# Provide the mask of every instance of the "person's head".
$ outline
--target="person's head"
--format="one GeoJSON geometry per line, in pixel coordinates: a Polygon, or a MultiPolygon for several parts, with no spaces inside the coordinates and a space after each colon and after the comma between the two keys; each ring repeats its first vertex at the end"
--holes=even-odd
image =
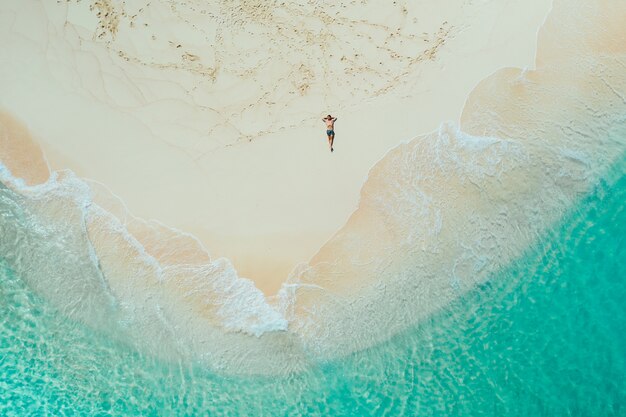
{"type": "Polygon", "coordinates": [[[332,117],[329,113],[326,118],[328,119],[332,119],[332,117]]]}

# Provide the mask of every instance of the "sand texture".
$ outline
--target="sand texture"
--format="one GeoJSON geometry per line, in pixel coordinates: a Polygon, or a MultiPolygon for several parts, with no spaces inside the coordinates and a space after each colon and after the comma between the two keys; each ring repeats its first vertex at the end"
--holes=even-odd
{"type": "Polygon", "coordinates": [[[550,8],[550,0],[500,2],[451,2],[399,1],[392,4],[357,1],[292,3],[269,1],[155,1],[115,2],[106,0],[51,2],[8,0],[0,4],[0,32],[5,46],[0,51],[0,106],[25,122],[36,136],[53,170],[70,169],[78,175],[106,185],[136,216],[157,221],[197,237],[213,258],[228,257],[240,276],[252,279],[266,294],[274,294],[296,265],[307,262],[356,210],[360,190],[370,168],[393,146],[436,128],[443,120],[458,120],[465,98],[478,81],[503,66],[532,67],[537,30],[550,8]],[[328,112],[337,116],[335,154],[328,152],[322,119],[328,112]]]}

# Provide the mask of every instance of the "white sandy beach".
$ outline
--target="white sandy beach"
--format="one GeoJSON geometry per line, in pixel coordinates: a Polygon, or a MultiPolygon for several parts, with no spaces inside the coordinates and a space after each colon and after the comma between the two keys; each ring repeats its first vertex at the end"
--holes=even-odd
{"type": "Polygon", "coordinates": [[[458,8],[432,9],[424,27],[409,7],[372,10],[347,3],[340,13],[331,7],[252,4],[152,3],[136,10],[111,9],[108,2],[55,4],[34,2],[4,3],[0,17],[8,47],[1,49],[0,188],[3,206],[0,229],[6,260],[30,288],[65,315],[152,355],[175,361],[190,357],[217,369],[243,373],[290,374],[306,368],[314,361],[339,357],[377,345],[463,298],[468,292],[494,283],[583,199],[624,154],[625,144],[624,10],[620,3],[556,1],[535,37],[543,11],[525,15],[526,5],[458,4],[458,8]],[[330,112],[338,116],[336,153],[327,151],[321,117],[330,112]],[[427,46],[415,48],[417,38],[427,46]]]}
{"type": "Polygon", "coordinates": [[[533,67],[537,32],[551,6],[550,0],[470,3],[461,0],[438,5],[398,0],[393,6],[339,2],[332,5],[284,5],[272,2],[226,2],[208,6],[201,2],[136,2],[122,7],[106,1],[61,3],[9,0],[0,4],[0,32],[4,45],[0,52],[0,108],[25,123],[44,151],[52,170],[67,169],[107,186],[138,217],[154,220],[196,236],[212,256],[230,258],[240,276],[252,279],[265,294],[274,294],[297,264],[307,262],[344,223],[357,206],[360,190],[370,168],[390,149],[420,133],[434,130],[445,120],[458,121],[467,96],[479,81],[503,66],[533,67]],[[329,153],[321,118],[330,112],[337,117],[335,153],[329,153]]]}

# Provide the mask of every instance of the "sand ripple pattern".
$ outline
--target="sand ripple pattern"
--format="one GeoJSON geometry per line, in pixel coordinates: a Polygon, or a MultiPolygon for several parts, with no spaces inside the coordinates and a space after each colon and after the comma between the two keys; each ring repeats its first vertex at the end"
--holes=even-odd
{"type": "Polygon", "coordinates": [[[120,105],[155,107],[158,100],[179,100],[191,108],[186,117],[195,113],[207,143],[198,146],[201,153],[215,147],[255,139],[265,134],[300,125],[322,109],[351,106],[401,88],[404,82],[419,71],[420,63],[435,60],[448,39],[454,36],[454,26],[447,21],[451,16],[430,16],[419,2],[396,2],[392,4],[363,1],[328,2],[324,1],[295,2],[226,0],[218,1],[145,0],[130,3],[105,0],[82,1],[67,0],[67,24],[88,29],[80,34],[81,48],[95,52],[103,47],[115,60],[120,72],[115,78],[136,94],[111,94],[111,88],[99,98],[120,105]],[[163,89],[146,88],[155,79],[162,80],[163,89]]]}

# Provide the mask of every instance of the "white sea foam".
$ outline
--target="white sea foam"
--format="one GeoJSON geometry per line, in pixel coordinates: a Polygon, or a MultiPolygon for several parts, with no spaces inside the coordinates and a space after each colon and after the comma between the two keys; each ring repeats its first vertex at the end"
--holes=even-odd
{"type": "MultiPolygon", "coordinates": [[[[285,332],[288,322],[269,303],[251,281],[238,277],[229,260],[219,259],[203,264],[162,264],[132,235],[118,218],[105,210],[92,200],[90,187],[69,171],[53,173],[48,181],[40,185],[30,186],[12,176],[7,167],[0,164],[0,181],[8,187],[1,190],[3,217],[0,227],[2,234],[2,253],[34,289],[72,317],[108,331],[126,334],[136,345],[148,345],[151,351],[190,352],[184,341],[205,339],[203,343],[219,343],[216,335],[231,332],[259,337],[266,332],[285,332]],[[190,320],[189,314],[203,322],[203,329],[196,334],[188,334],[185,324],[190,320]]],[[[126,212],[125,223],[133,217],[126,212]]]]}

